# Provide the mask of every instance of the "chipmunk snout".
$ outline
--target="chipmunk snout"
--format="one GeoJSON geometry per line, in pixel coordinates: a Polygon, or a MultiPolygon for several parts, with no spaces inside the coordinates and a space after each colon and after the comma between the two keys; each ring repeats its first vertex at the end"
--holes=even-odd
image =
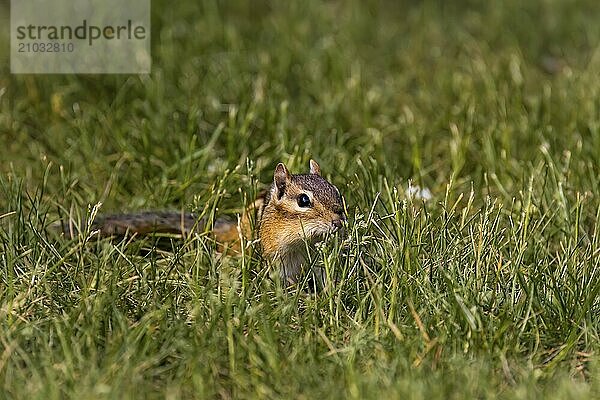
{"type": "Polygon", "coordinates": [[[344,224],[346,221],[346,217],[343,211],[343,209],[339,208],[341,209],[336,210],[336,218],[332,220],[332,226],[333,224],[335,230],[337,230],[342,229],[344,224]]]}
{"type": "Polygon", "coordinates": [[[341,219],[337,219],[332,222],[333,226],[337,229],[341,229],[343,226],[343,221],[341,219]]]}

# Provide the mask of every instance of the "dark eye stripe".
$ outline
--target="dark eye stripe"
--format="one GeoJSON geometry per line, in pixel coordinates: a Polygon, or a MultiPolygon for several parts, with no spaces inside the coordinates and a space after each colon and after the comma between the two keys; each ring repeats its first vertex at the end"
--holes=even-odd
{"type": "Polygon", "coordinates": [[[304,193],[303,193],[299,195],[297,199],[297,203],[300,207],[305,208],[311,207],[312,205],[310,199],[308,195],[304,193]]]}

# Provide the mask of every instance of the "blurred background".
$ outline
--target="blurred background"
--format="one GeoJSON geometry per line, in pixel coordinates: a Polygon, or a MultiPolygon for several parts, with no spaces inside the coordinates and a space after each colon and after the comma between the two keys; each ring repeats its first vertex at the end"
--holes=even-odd
{"type": "Polygon", "coordinates": [[[597,1],[402,1],[177,1],[152,0],[152,73],[148,75],[10,75],[8,53],[9,1],[0,2],[1,33],[0,44],[0,174],[21,178],[27,188],[36,189],[45,181],[46,193],[60,202],[67,198],[85,204],[104,200],[106,209],[187,205],[193,195],[208,189],[226,170],[241,166],[229,186],[231,192],[255,175],[261,182],[270,182],[273,165],[282,160],[295,172],[306,170],[309,157],[317,159],[326,175],[348,191],[359,192],[367,177],[355,178],[360,168],[368,172],[370,185],[387,178],[392,184],[405,184],[409,178],[439,194],[452,177],[457,186],[469,191],[473,181],[476,191],[510,199],[536,165],[548,157],[581,171],[569,182],[573,190],[587,191],[598,187],[600,138],[600,6],[597,1]]]}

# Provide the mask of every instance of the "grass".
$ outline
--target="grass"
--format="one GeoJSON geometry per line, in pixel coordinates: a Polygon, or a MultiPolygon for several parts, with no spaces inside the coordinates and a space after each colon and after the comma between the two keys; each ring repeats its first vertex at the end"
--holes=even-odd
{"type": "MultiPolygon", "coordinates": [[[[7,32],[0,34],[0,140],[0,377],[2,398],[422,398],[590,399],[600,395],[600,24],[600,9],[595,1],[415,2],[356,1],[342,2],[178,2],[154,1],[152,21],[153,72],[146,76],[9,75],[7,32]],[[345,195],[351,224],[344,243],[328,243],[315,256],[337,283],[318,297],[280,289],[250,247],[244,257],[218,257],[209,238],[202,234],[160,250],[153,239],[131,242],[96,241],[85,233],[71,240],[55,236],[47,227],[62,214],[88,220],[100,202],[100,212],[146,209],[195,209],[209,216],[233,213],[272,177],[274,166],[282,159],[294,173],[307,170],[309,157],[317,158],[324,173],[345,195]],[[433,192],[428,201],[406,197],[409,181],[433,192]]],[[[8,21],[8,5],[0,3],[1,21],[8,21]]]]}

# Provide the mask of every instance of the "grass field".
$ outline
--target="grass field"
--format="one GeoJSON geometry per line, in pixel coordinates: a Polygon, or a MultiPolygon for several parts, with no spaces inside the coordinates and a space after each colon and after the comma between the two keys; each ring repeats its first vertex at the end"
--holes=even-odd
{"type": "MultiPolygon", "coordinates": [[[[6,28],[0,38],[0,398],[241,398],[600,399],[600,6],[596,0],[578,1],[431,2],[353,1],[152,1],[152,74],[148,75],[10,75],[6,28]],[[157,209],[190,209],[208,216],[238,212],[244,202],[271,180],[276,163],[283,160],[293,172],[305,172],[311,157],[318,160],[324,173],[345,194],[350,224],[346,240],[327,244],[315,256],[337,283],[318,296],[280,289],[250,247],[244,257],[219,257],[205,234],[152,251],[154,240],[127,242],[97,241],[85,233],[71,240],[59,237],[47,228],[63,214],[84,222],[101,202],[100,212],[157,209]],[[431,200],[411,199],[406,194],[409,182],[432,191],[431,200]]],[[[8,5],[1,2],[0,21],[7,27],[8,5]]]]}

